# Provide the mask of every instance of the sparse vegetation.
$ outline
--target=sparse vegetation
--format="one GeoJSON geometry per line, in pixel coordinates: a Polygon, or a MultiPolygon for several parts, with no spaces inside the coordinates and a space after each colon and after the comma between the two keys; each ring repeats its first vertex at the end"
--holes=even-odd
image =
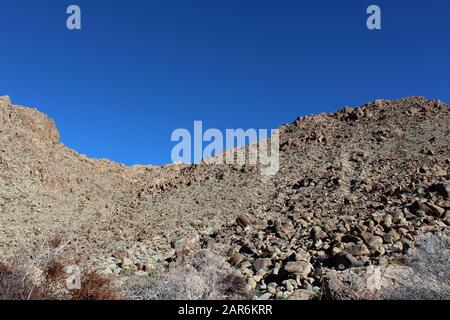
{"type": "Polygon", "coordinates": [[[78,290],[70,290],[70,300],[118,300],[122,298],[114,282],[112,277],[104,275],[99,272],[95,270],[87,270],[82,273],[81,280],[81,288],[78,290]]]}
{"type": "Polygon", "coordinates": [[[63,259],[58,255],[63,245],[62,238],[59,236],[50,240],[41,248],[42,253],[35,256],[35,258],[28,258],[24,255],[17,254],[9,263],[0,263],[0,300],[112,300],[116,300],[121,298],[112,278],[102,274],[94,269],[85,267],[80,270],[80,277],[81,287],[77,289],[68,288],[66,282],[69,275],[67,272],[68,262],[63,259]]]}
{"type": "Polygon", "coordinates": [[[413,268],[414,275],[408,281],[402,282],[402,285],[395,288],[395,290],[389,291],[382,297],[386,299],[403,300],[450,300],[450,239],[430,233],[426,233],[416,241],[416,246],[406,266],[413,268]]]}
{"type": "Polygon", "coordinates": [[[56,294],[48,286],[41,284],[36,284],[27,272],[27,270],[22,266],[16,265],[10,266],[0,262],[0,300],[52,300],[56,299],[56,294]]]}
{"type": "Polygon", "coordinates": [[[450,284],[450,239],[442,236],[438,236],[432,233],[427,233],[419,238],[416,242],[411,261],[409,264],[416,272],[450,284]]]}
{"type": "Polygon", "coordinates": [[[336,300],[346,299],[371,300],[375,299],[392,300],[450,300],[450,283],[449,272],[450,268],[449,239],[443,235],[428,233],[419,237],[416,243],[416,247],[410,256],[403,256],[387,266],[376,266],[348,269],[343,272],[330,271],[325,279],[322,290],[324,298],[336,300]]]}
{"type": "Polygon", "coordinates": [[[166,272],[159,272],[147,277],[140,277],[131,279],[125,286],[126,295],[132,299],[145,300],[215,300],[229,298],[243,297],[244,281],[237,273],[230,268],[226,266],[225,260],[208,250],[201,250],[192,255],[187,264],[171,269],[166,272]]]}

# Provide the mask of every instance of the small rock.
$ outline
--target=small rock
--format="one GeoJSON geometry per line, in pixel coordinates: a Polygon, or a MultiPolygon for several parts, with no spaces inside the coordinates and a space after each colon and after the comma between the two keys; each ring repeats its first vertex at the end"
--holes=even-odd
{"type": "Polygon", "coordinates": [[[345,248],[344,244],[340,242],[336,242],[333,246],[331,250],[331,252],[333,256],[337,255],[345,250],[345,248]]]}
{"type": "Polygon", "coordinates": [[[387,213],[384,217],[383,221],[383,225],[387,228],[388,228],[388,229],[392,227],[393,223],[393,219],[392,215],[388,214],[387,213]]]}
{"type": "Polygon", "coordinates": [[[310,300],[314,298],[316,294],[312,291],[308,290],[300,289],[293,292],[293,293],[289,295],[288,300],[310,300]]]}
{"type": "Polygon", "coordinates": [[[277,283],[271,283],[267,285],[267,291],[272,294],[276,294],[277,290],[277,283]]]}
{"type": "Polygon", "coordinates": [[[390,230],[390,231],[386,233],[383,237],[384,241],[387,243],[393,243],[399,240],[400,239],[400,235],[394,230],[390,230]]]}
{"type": "Polygon", "coordinates": [[[365,239],[368,246],[372,249],[378,249],[381,245],[382,247],[383,242],[383,238],[382,238],[379,236],[370,236],[366,239],[365,239]]]}
{"type": "Polygon", "coordinates": [[[284,268],[287,273],[291,273],[294,274],[302,279],[305,279],[312,271],[312,266],[309,262],[305,261],[290,261],[292,262],[288,262],[284,268]]]}
{"type": "Polygon", "coordinates": [[[252,221],[249,216],[248,216],[244,214],[240,214],[237,219],[237,223],[243,228],[245,228],[251,225],[252,223],[252,221]]]}
{"type": "Polygon", "coordinates": [[[121,266],[122,268],[131,267],[129,266],[133,265],[133,261],[129,258],[125,257],[123,257],[121,261],[121,266]]]}
{"type": "Polygon", "coordinates": [[[253,266],[256,272],[263,271],[267,271],[268,269],[272,264],[272,263],[271,259],[267,258],[259,258],[261,259],[257,259],[254,263],[253,266]]]}
{"type": "Polygon", "coordinates": [[[129,253],[127,251],[123,250],[119,250],[115,251],[112,255],[112,257],[113,257],[119,260],[124,260],[122,259],[127,258],[129,257],[129,253]]]}
{"type": "Polygon", "coordinates": [[[251,262],[247,261],[249,260],[244,260],[246,261],[242,262],[240,267],[242,268],[240,269],[244,269],[251,268],[252,266],[251,262]]]}
{"type": "Polygon", "coordinates": [[[315,226],[312,231],[312,235],[314,239],[314,240],[325,239],[327,237],[327,233],[322,230],[322,228],[315,226]]]}
{"type": "Polygon", "coordinates": [[[234,253],[232,257],[230,263],[234,266],[239,266],[242,262],[243,260],[244,262],[244,256],[243,256],[239,253],[234,253]]]}
{"type": "Polygon", "coordinates": [[[425,214],[433,216],[437,218],[443,216],[445,212],[444,208],[442,208],[434,204],[433,202],[429,201],[415,201],[409,208],[412,213],[417,214],[419,211],[423,211],[425,214]]]}
{"type": "Polygon", "coordinates": [[[392,245],[392,251],[395,253],[402,253],[403,251],[403,246],[401,242],[398,242],[392,245]]]}
{"type": "Polygon", "coordinates": [[[262,295],[257,298],[257,300],[269,300],[272,296],[272,294],[270,293],[266,293],[262,295]]]}
{"type": "Polygon", "coordinates": [[[295,287],[294,286],[290,280],[286,280],[281,283],[285,286],[286,290],[286,291],[290,292],[294,291],[295,287]]]}
{"type": "Polygon", "coordinates": [[[267,286],[264,281],[262,281],[259,287],[261,290],[266,290],[267,288],[267,286]]]}
{"type": "Polygon", "coordinates": [[[256,274],[258,275],[253,276],[253,278],[258,284],[263,278],[263,276],[256,274]]]}
{"type": "Polygon", "coordinates": [[[440,207],[429,201],[425,203],[424,204],[427,209],[425,211],[429,213],[431,215],[437,218],[438,218],[444,215],[445,211],[445,209],[440,207]]]}
{"type": "Polygon", "coordinates": [[[295,228],[292,222],[293,221],[287,220],[284,221],[278,220],[276,221],[275,222],[275,230],[277,233],[279,235],[283,237],[288,236],[288,237],[292,236],[295,232],[295,228]]]}
{"type": "Polygon", "coordinates": [[[280,291],[276,293],[276,299],[279,300],[283,300],[284,298],[284,293],[280,291]]]}
{"type": "Polygon", "coordinates": [[[441,183],[433,185],[430,189],[430,191],[435,192],[446,198],[449,198],[450,196],[450,183],[441,183]]]}
{"type": "Polygon", "coordinates": [[[361,243],[357,244],[350,244],[345,250],[345,252],[353,256],[364,256],[369,254],[370,253],[366,245],[361,243]]]}
{"type": "Polygon", "coordinates": [[[252,290],[256,288],[257,284],[257,283],[253,278],[249,278],[247,282],[247,284],[249,288],[250,289],[252,290]]]}
{"type": "Polygon", "coordinates": [[[343,270],[346,268],[351,268],[360,267],[364,265],[365,264],[352,255],[345,252],[342,252],[336,256],[336,264],[339,270],[343,270]]]}

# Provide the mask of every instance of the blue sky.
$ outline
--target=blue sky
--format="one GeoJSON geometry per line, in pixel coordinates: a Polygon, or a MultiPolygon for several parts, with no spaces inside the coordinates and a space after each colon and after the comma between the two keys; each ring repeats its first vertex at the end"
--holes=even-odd
{"type": "Polygon", "coordinates": [[[450,0],[419,1],[391,0],[302,1],[298,0],[127,0],[75,0],[71,2],[60,0],[1,0],[0,5],[0,95],[10,95],[15,103],[33,106],[46,113],[56,121],[64,143],[79,152],[98,158],[108,158],[126,164],[160,164],[169,162],[174,143],[170,141],[172,131],[178,128],[192,129],[194,120],[202,120],[204,128],[275,128],[301,115],[333,111],[347,105],[355,106],[379,98],[393,99],[413,95],[421,95],[450,102],[450,0]],[[66,7],[71,4],[80,5],[82,12],[82,31],[69,31],[66,27],[66,7]],[[366,27],[366,8],[371,4],[380,5],[382,12],[382,31],[369,31],[366,27]]]}

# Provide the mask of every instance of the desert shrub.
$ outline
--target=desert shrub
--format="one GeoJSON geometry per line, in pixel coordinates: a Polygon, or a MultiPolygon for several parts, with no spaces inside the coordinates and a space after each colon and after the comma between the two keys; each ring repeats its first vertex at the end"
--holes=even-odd
{"type": "Polygon", "coordinates": [[[427,233],[418,238],[415,244],[415,248],[412,253],[410,259],[404,264],[413,269],[413,275],[409,280],[394,290],[385,292],[384,298],[388,299],[403,300],[450,300],[450,241],[448,237],[440,236],[431,233],[427,233]]]}
{"type": "Polygon", "coordinates": [[[450,284],[450,241],[449,237],[439,236],[431,233],[427,233],[419,238],[416,242],[409,265],[417,272],[421,274],[441,280],[450,284]]]}
{"type": "Polygon", "coordinates": [[[224,259],[208,250],[201,250],[191,255],[188,263],[169,269],[164,272],[156,272],[147,277],[141,277],[132,279],[127,282],[124,289],[125,295],[133,299],[146,300],[215,300],[239,296],[243,297],[245,284],[244,280],[238,275],[225,263],[224,259]]]}
{"type": "Polygon", "coordinates": [[[80,290],[76,289],[70,291],[70,300],[120,300],[121,296],[116,286],[112,277],[104,275],[97,271],[92,269],[90,269],[83,272],[81,278],[81,286],[80,290]]]}
{"type": "Polygon", "coordinates": [[[35,282],[24,267],[14,264],[13,266],[0,263],[0,300],[52,300],[56,299],[56,295],[52,288],[46,286],[35,282]]]}
{"type": "Polygon", "coordinates": [[[61,262],[53,259],[44,264],[42,272],[46,283],[59,283],[65,280],[67,276],[66,272],[66,268],[64,264],[61,262]]]}
{"type": "Polygon", "coordinates": [[[116,289],[113,278],[103,275],[99,272],[93,269],[85,267],[80,267],[80,275],[81,289],[71,289],[67,288],[66,281],[69,275],[66,271],[68,266],[72,264],[69,260],[63,258],[62,254],[63,240],[60,236],[52,238],[43,244],[37,253],[27,255],[26,253],[17,254],[7,262],[0,263],[0,300],[60,300],[64,299],[73,300],[116,300],[121,298],[118,290],[116,289]]]}
{"type": "Polygon", "coordinates": [[[51,248],[56,249],[61,247],[62,245],[63,247],[63,242],[64,238],[62,234],[56,234],[48,240],[48,246],[51,248]]]}
{"type": "Polygon", "coordinates": [[[429,233],[421,236],[416,240],[415,247],[410,256],[403,256],[392,260],[388,266],[376,266],[348,269],[342,272],[332,271],[327,272],[323,280],[322,294],[324,299],[345,299],[370,300],[374,299],[395,300],[450,300],[450,294],[450,240],[446,236],[429,233]]]}
{"type": "Polygon", "coordinates": [[[48,242],[45,242],[41,247],[31,252],[25,250],[16,252],[7,262],[1,262],[0,266],[0,300],[51,300],[58,299],[58,292],[53,279],[61,272],[57,270],[56,256],[59,250],[58,246],[50,246],[49,243],[57,244],[52,239],[48,242]]]}

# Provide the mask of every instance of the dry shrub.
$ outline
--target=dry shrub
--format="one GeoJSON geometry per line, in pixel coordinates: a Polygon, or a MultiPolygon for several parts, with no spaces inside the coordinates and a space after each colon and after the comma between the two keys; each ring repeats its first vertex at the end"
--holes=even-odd
{"type": "Polygon", "coordinates": [[[114,284],[114,279],[110,277],[102,275],[98,271],[85,267],[80,267],[80,275],[81,289],[67,289],[66,281],[69,275],[66,271],[67,267],[74,264],[62,256],[64,246],[62,237],[58,235],[43,244],[37,253],[31,254],[28,257],[25,253],[15,255],[13,259],[7,263],[0,263],[0,300],[102,300],[116,300],[121,298],[119,293],[114,284]]]}
{"type": "Polygon", "coordinates": [[[35,282],[28,273],[27,269],[22,266],[14,264],[13,266],[0,263],[0,300],[54,300],[58,298],[52,288],[35,282]]]}
{"type": "Polygon", "coordinates": [[[346,299],[367,300],[377,299],[390,300],[450,300],[450,239],[445,235],[437,235],[430,233],[419,236],[415,244],[415,248],[409,257],[404,256],[399,259],[393,260],[389,266],[373,266],[361,268],[348,269],[340,272],[332,270],[327,272],[323,280],[322,294],[324,299],[341,300],[346,299]]]}
{"type": "Polygon", "coordinates": [[[70,295],[70,300],[120,300],[121,296],[118,291],[113,281],[112,277],[107,276],[102,274],[95,270],[88,270],[82,273],[81,282],[81,289],[77,290],[71,290],[70,295]]]}
{"type": "Polygon", "coordinates": [[[418,238],[415,244],[415,247],[409,261],[405,265],[413,269],[414,275],[410,280],[394,290],[387,291],[384,296],[385,299],[403,300],[450,300],[450,239],[446,236],[427,233],[418,238]]]}
{"type": "Polygon", "coordinates": [[[63,281],[67,277],[65,265],[61,262],[52,259],[43,266],[43,275],[47,283],[58,283],[63,281]]]}
{"type": "Polygon", "coordinates": [[[57,269],[56,256],[60,249],[59,247],[50,246],[48,241],[39,248],[28,253],[27,250],[19,251],[7,262],[2,262],[0,270],[0,300],[54,300],[59,298],[59,294],[53,278],[56,278],[58,271],[57,269]]]}
{"type": "Polygon", "coordinates": [[[57,234],[50,238],[50,240],[48,242],[49,247],[56,249],[62,246],[64,238],[62,234],[57,234]]]}
{"type": "Polygon", "coordinates": [[[429,276],[450,284],[450,238],[441,235],[439,236],[431,233],[427,233],[418,239],[415,244],[415,250],[413,251],[412,258],[410,265],[416,272],[429,276]]]}
{"type": "Polygon", "coordinates": [[[242,297],[246,295],[245,290],[246,284],[245,286],[245,281],[243,277],[233,272],[227,271],[229,272],[224,273],[221,277],[220,276],[217,283],[219,288],[228,296],[228,295],[232,295],[234,294],[242,297]]]}
{"type": "Polygon", "coordinates": [[[147,277],[140,277],[129,280],[125,285],[125,294],[132,299],[145,300],[217,300],[221,299],[243,297],[244,293],[245,281],[230,268],[222,257],[216,255],[208,250],[201,250],[191,255],[188,263],[166,271],[167,272],[159,272],[147,277]]]}

